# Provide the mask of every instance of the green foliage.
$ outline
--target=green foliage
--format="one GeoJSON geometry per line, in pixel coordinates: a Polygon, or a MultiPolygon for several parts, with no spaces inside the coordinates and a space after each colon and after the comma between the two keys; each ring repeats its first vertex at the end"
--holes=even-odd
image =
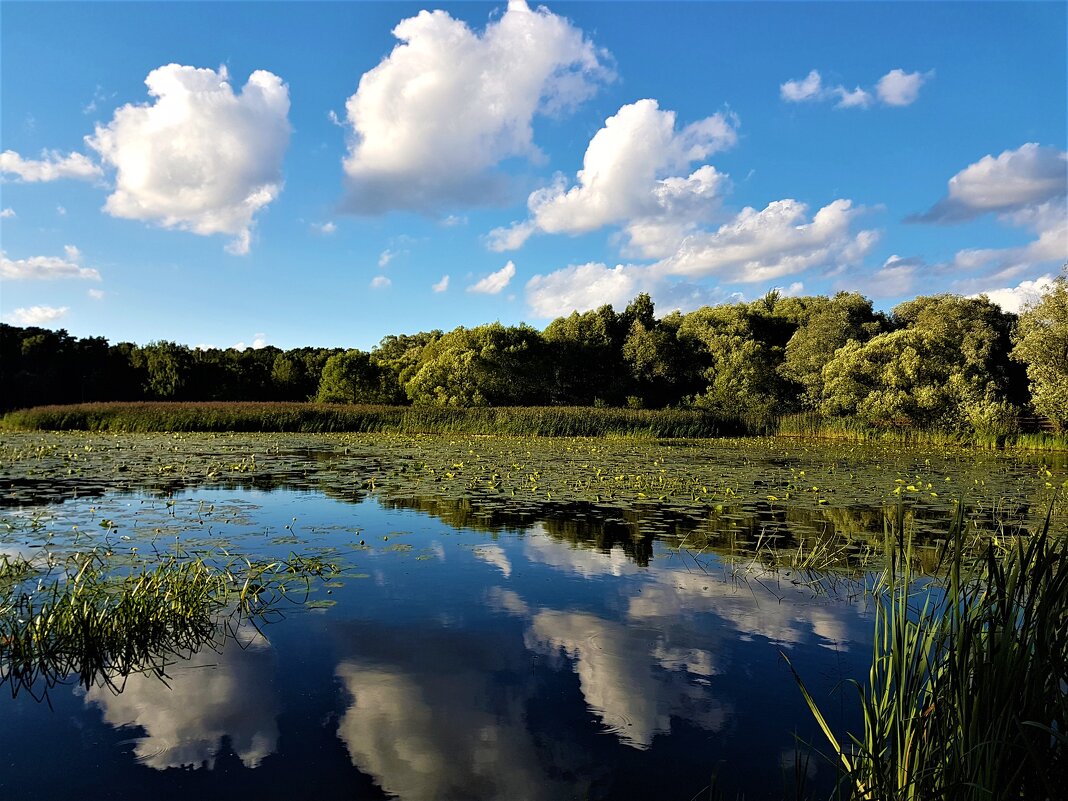
{"type": "Polygon", "coordinates": [[[576,407],[450,407],[428,404],[409,407],[338,404],[277,403],[183,403],[143,402],[139,403],[107,403],[36,407],[7,413],[0,420],[0,430],[70,430],[124,432],[366,432],[511,434],[533,436],[591,436],[614,435],[668,437],[703,437],[754,432],[745,419],[721,419],[698,410],[652,410],[576,407]]]}
{"type": "Polygon", "coordinates": [[[819,706],[797,676],[802,693],[841,765],[844,797],[861,801],[888,801],[942,798],[965,799],[1056,798],[1068,780],[1068,697],[1064,689],[1068,680],[1068,540],[1050,538],[1048,517],[1044,529],[1030,538],[1011,541],[1003,548],[991,541],[970,565],[964,547],[963,503],[947,538],[952,552],[940,582],[913,575],[911,540],[904,532],[902,507],[886,539],[886,567],[874,591],[875,639],[869,680],[856,683],[864,727],[844,743],[833,732],[819,706]]]}
{"type": "Polygon", "coordinates": [[[871,425],[938,426],[951,430],[967,428],[972,420],[983,422],[990,418],[992,405],[1008,400],[1015,370],[1007,357],[1012,317],[984,298],[972,299],[942,295],[916,299],[895,308],[894,321],[898,330],[880,334],[863,343],[853,338],[837,350],[821,372],[822,388],[820,411],[826,416],[854,416],[871,425]],[[978,411],[983,403],[988,411],[978,411]]]}
{"type": "MultiPolygon", "coordinates": [[[[385,337],[371,353],[320,348],[195,350],[169,342],[109,345],[102,339],[76,340],[65,333],[0,326],[0,377],[5,388],[0,409],[96,401],[315,401],[351,404],[403,404],[451,408],[533,406],[699,409],[734,429],[772,430],[778,417],[802,411],[818,412],[824,419],[852,420],[865,429],[933,431],[998,440],[1035,427],[1018,413],[1031,405],[1024,365],[1030,373],[1036,411],[1068,429],[1068,327],[1064,282],[1021,322],[1013,353],[1011,335],[1015,318],[987,300],[945,295],[918,298],[900,305],[891,316],[874,311],[870,299],[844,291],[832,297],[784,297],[774,290],[757,300],[656,317],[652,298],[641,293],[620,313],[609,305],[554,320],[541,332],[525,324],[506,326],[500,323],[385,337]]],[[[314,412],[305,417],[322,426],[345,425],[314,412]]]]}
{"type": "Polygon", "coordinates": [[[315,401],[320,403],[373,404],[391,404],[399,402],[403,395],[393,372],[381,366],[368,354],[358,350],[350,350],[330,356],[324,365],[315,401]]]}
{"type": "Polygon", "coordinates": [[[546,401],[545,377],[547,370],[547,353],[540,333],[528,326],[504,327],[499,322],[470,329],[461,327],[431,341],[421,350],[418,369],[404,384],[405,391],[412,403],[446,406],[509,406],[539,404],[546,401]]]}
{"type": "Polygon", "coordinates": [[[1031,401],[1035,411],[1052,421],[1059,431],[1068,431],[1068,279],[1061,275],[1039,301],[1024,309],[1014,336],[1013,358],[1025,364],[1031,392],[1031,401]]]}

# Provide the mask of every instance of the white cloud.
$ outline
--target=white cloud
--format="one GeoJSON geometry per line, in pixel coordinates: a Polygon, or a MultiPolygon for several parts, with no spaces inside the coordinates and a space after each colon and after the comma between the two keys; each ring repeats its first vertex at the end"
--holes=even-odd
{"type": "Polygon", "coordinates": [[[878,81],[873,93],[858,86],[851,90],[842,85],[830,86],[824,84],[818,70],[812,69],[804,79],[789,80],[780,85],[780,96],[783,100],[794,103],[836,100],[835,107],[840,108],[867,108],[874,104],[876,96],[883,104],[893,106],[906,106],[915,101],[922,85],[934,75],[933,71],[925,73],[907,73],[899,69],[891,70],[878,81]]]}
{"type": "Polygon", "coordinates": [[[329,235],[335,233],[337,229],[336,223],[329,221],[322,223],[312,223],[311,227],[315,230],[324,235],[329,235]]]}
{"type": "Polygon", "coordinates": [[[851,276],[840,284],[840,289],[856,289],[857,280],[862,281],[864,293],[875,298],[893,298],[908,295],[911,291],[918,272],[926,266],[922,259],[915,257],[908,258],[897,255],[892,255],[885,260],[883,265],[868,278],[860,278],[851,276]]]}
{"type": "Polygon", "coordinates": [[[621,107],[591,139],[573,187],[561,175],[549,186],[534,192],[528,198],[531,219],[494,230],[489,236],[491,249],[501,250],[518,248],[535,229],[551,233],[580,234],[612,224],[624,224],[633,248],[648,258],[662,255],[664,237],[675,240],[716,211],[727,178],[707,164],[687,176],[675,176],[675,172],[733,145],[737,140],[737,119],[732,115],[718,113],[676,131],[676,112],[660,109],[656,100],[645,99],[621,107]]]}
{"type": "Polygon", "coordinates": [[[384,268],[396,257],[397,253],[387,248],[386,250],[382,251],[377,262],[379,268],[384,268]]]}
{"type": "Polygon", "coordinates": [[[704,287],[693,281],[713,276],[724,282],[743,283],[771,282],[812,269],[832,271],[859,264],[878,240],[878,232],[866,229],[853,234],[852,223],[862,210],[853,208],[850,200],[837,200],[822,208],[809,221],[805,204],[789,199],[773,202],[760,212],[748,207],[716,230],[694,229],[673,240],[665,236],[662,247],[675,246],[671,254],[650,265],[630,264],[610,268],[602,263],[574,265],[543,275],[536,275],[526,283],[526,300],[536,318],[550,318],[607,304],[622,305],[641,292],[650,292],[662,306],[686,310],[726,299],[728,294],[719,287],[704,287]]]}
{"type": "Polygon", "coordinates": [[[516,271],[515,265],[512,261],[508,261],[501,269],[488,275],[474,284],[467,288],[467,292],[496,295],[500,293],[510,282],[515,275],[516,271]]]}
{"type": "Polygon", "coordinates": [[[486,237],[486,247],[493,252],[502,252],[519,249],[523,246],[529,237],[535,233],[537,227],[533,220],[514,222],[510,225],[492,229],[486,237]]]}
{"type": "Polygon", "coordinates": [[[102,175],[102,169],[82,153],[72,153],[64,155],[57,151],[42,151],[40,160],[23,159],[16,151],[8,150],[0,154],[0,173],[10,174],[25,182],[48,182],[66,178],[82,180],[92,180],[102,175]]]}
{"type": "Polygon", "coordinates": [[[901,69],[893,69],[883,76],[876,85],[876,90],[879,98],[884,104],[894,106],[908,106],[917,99],[921,86],[932,76],[933,72],[923,73],[919,72],[907,73],[901,69]]]}
{"type": "Polygon", "coordinates": [[[871,94],[858,86],[851,91],[839,86],[834,89],[834,93],[838,96],[839,100],[835,107],[844,108],[868,108],[873,102],[873,98],[871,94]]]}
{"type": "Polygon", "coordinates": [[[97,126],[94,135],[85,139],[116,172],[115,190],[108,198],[104,209],[113,216],[146,221],[203,235],[226,234],[235,237],[226,250],[238,254],[248,253],[255,214],[279,196],[282,189],[282,160],[290,137],[288,88],[277,75],[261,70],[253,72],[239,94],[234,95],[225,66],[216,71],[171,64],[153,70],[144,81],[155,100],[150,104],[126,105],[116,110],[110,124],[97,126]]]}
{"type": "Polygon", "coordinates": [[[985,295],[993,302],[999,305],[1006,312],[1018,313],[1026,306],[1036,302],[1055,285],[1055,280],[1052,275],[1046,274],[1036,279],[1023,281],[1016,286],[987,290],[970,297],[976,297],[980,294],[985,295]]]}
{"type": "Polygon", "coordinates": [[[444,293],[449,287],[450,278],[447,274],[442,276],[441,280],[431,286],[434,293],[444,293]]]}
{"type": "Polygon", "coordinates": [[[96,269],[82,266],[78,263],[81,258],[81,253],[76,247],[68,245],[64,247],[66,257],[46,256],[36,256],[23,259],[13,260],[0,250],[0,277],[11,280],[49,280],[63,278],[76,278],[100,281],[102,277],[96,269]]]}
{"type": "Polygon", "coordinates": [[[13,218],[17,216],[14,210],[9,207],[4,207],[0,213],[0,218],[4,219],[9,218],[13,218]]]}
{"type": "Polygon", "coordinates": [[[250,348],[254,350],[262,349],[268,345],[266,333],[258,332],[253,335],[253,339],[250,346],[243,341],[239,341],[229,348],[238,351],[243,351],[250,348]]]}
{"type": "Polygon", "coordinates": [[[1012,213],[1064,196],[1068,190],[1068,153],[1052,146],[1041,146],[1036,143],[1027,143],[1016,149],[1003,151],[998,157],[987,155],[959,172],[949,180],[947,195],[926,213],[912,217],[909,221],[936,222],[955,222],[970,219],[986,213],[1012,213]]]}
{"type": "Polygon", "coordinates": [[[782,99],[791,102],[804,102],[819,99],[823,94],[822,79],[818,70],[812,69],[804,79],[798,80],[790,80],[780,85],[780,95],[782,99]]]}
{"type": "Polygon", "coordinates": [[[53,307],[38,305],[37,306],[18,308],[14,309],[12,313],[7,316],[7,322],[15,325],[26,326],[43,326],[53,322],[65,316],[69,310],[69,307],[53,307]]]}
{"type": "Polygon", "coordinates": [[[455,227],[467,224],[468,221],[466,216],[451,214],[441,220],[440,224],[444,227],[455,227]]]}
{"type": "Polygon", "coordinates": [[[747,283],[774,280],[815,267],[834,268],[859,262],[878,238],[874,231],[851,232],[851,224],[862,209],[854,209],[850,200],[839,199],[823,207],[808,221],[806,204],[791,199],[772,202],[761,212],[747,206],[732,220],[714,231],[699,231],[684,239],[676,253],[656,264],[653,269],[664,274],[697,277],[716,275],[723,280],[747,283]]]}
{"type": "Polygon", "coordinates": [[[64,206],[60,205],[56,205],[56,211],[59,216],[66,216],[68,210],[64,206]]]}
{"type": "Polygon", "coordinates": [[[387,276],[379,275],[373,278],[370,283],[370,287],[375,290],[388,288],[392,285],[392,281],[387,276]]]}
{"type": "Polygon", "coordinates": [[[715,114],[676,131],[674,111],[661,110],[655,99],[645,99],[620,108],[594,136],[587,148],[575,186],[568,188],[561,177],[551,186],[532,193],[528,201],[533,221],[542,232],[575,234],[584,233],[615,222],[661,224],[667,219],[688,222],[703,218],[717,199],[725,178],[712,167],[704,166],[685,178],[671,174],[737,143],[737,121],[733,115],[715,114]]]}
{"type": "Polygon", "coordinates": [[[649,274],[640,267],[619,265],[610,269],[604,263],[591,263],[574,265],[543,275],[535,275],[525,284],[526,300],[534,316],[538,318],[552,318],[568,314],[575,310],[583,311],[609,304],[616,306],[624,305],[637,294],[647,288],[645,282],[649,274]]]}
{"type": "Polygon", "coordinates": [[[104,291],[96,289],[89,289],[87,292],[88,297],[94,300],[101,300],[107,295],[104,291]]]}
{"type": "Polygon", "coordinates": [[[611,76],[604,65],[606,57],[568,21],[542,7],[532,11],[522,0],[512,0],[499,20],[490,22],[481,34],[443,11],[424,12],[400,22],[392,32],[401,43],[377,66],[362,76],[357,91],[346,102],[346,119],[352,133],[349,151],[343,162],[349,185],[348,209],[358,213],[380,213],[397,208],[433,213],[446,203],[485,203],[499,196],[503,178],[492,169],[507,157],[542,158],[533,140],[532,119],[537,114],[552,114],[582,102],[595,92],[598,82],[611,76]]]}

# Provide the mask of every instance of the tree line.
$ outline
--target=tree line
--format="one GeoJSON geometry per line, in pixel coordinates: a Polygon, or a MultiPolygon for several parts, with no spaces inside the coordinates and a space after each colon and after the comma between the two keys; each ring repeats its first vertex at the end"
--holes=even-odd
{"type": "Polygon", "coordinates": [[[885,314],[860,294],[841,292],[833,296],[785,297],[774,291],[757,300],[656,317],[651,297],[641,293],[619,313],[610,306],[555,319],[542,332],[525,324],[506,326],[499,323],[387,336],[370,352],[329,348],[194,349],[170,342],[109,344],[103,337],[75,338],[65,332],[0,325],[0,378],[4,410],[38,405],[98,401],[303,401],[460,406],[609,406],[704,409],[723,418],[759,419],[808,410],[830,418],[848,417],[875,426],[904,425],[992,433],[1014,430],[1021,416],[1041,415],[1060,430],[1068,430],[1068,287],[1063,275],[1039,301],[1017,316],[986,299],[944,294],[914,298],[885,314]]]}

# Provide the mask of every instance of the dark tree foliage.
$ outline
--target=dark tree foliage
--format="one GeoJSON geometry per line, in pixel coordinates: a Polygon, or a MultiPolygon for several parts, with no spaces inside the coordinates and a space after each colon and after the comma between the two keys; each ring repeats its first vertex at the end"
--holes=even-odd
{"type": "MultiPolygon", "coordinates": [[[[195,349],[169,342],[108,344],[103,338],[77,339],[62,331],[0,325],[0,404],[4,410],[42,404],[108,400],[323,401],[342,403],[407,403],[449,406],[563,405],[704,408],[724,417],[769,419],[792,411],[815,410],[825,415],[856,417],[874,424],[907,424],[993,430],[1023,413],[1033,413],[1027,369],[1040,387],[1061,386],[1060,366],[1047,370],[1043,345],[1053,328],[1031,311],[1014,343],[1017,319],[982,297],[973,299],[950,295],[920,297],[899,306],[888,317],[860,294],[841,292],[831,297],[785,297],[774,290],[758,300],[657,317],[650,295],[640,294],[620,313],[608,306],[555,319],[542,332],[526,325],[488,325],[387,336],[370,352],[325,348],[195,349]]],[[[1040,414],[1053,408],[1043,391],[1040,414]]]]}

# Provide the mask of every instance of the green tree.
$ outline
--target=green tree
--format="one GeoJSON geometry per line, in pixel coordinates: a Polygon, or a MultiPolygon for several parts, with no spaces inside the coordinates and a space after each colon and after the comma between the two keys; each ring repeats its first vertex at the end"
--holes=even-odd
{"type": "Polygon", "coordinates": [[[1068,279],[1063,275],[1055,280],[1052,287],[1036,302],[1028,306],[1022,311],[1013,339],[1012,357],[1025,365],[1031,393],[1031,401],[1035,411],[1051,420],[1060,431],[1068,430],[1068,279]]]}
{"type": "Polygon", "coordinates": [[[353,349],[329,356],[324,365],[316,398],[318,402],[355,404],[359,403],[390,404],[398,402],[400,395],[400,389],[392,372],[374,361],[370,354],[353,349]]]}
{"type": "Polygon", "coordinates": [[[806,308],[796,330],[786,344],[783,361],[779,369],[780,374],[789,380],[799,384],[802,390],[802,406],[812,409],[818,408],[823,392],[823,369],[833,358],[836,351],[850,341],[865,342],[880,331],[882,324],[873,310],[871,301],[856,293],[841,292],[829,299],[825,297],[806,298],[806,308]]]}

